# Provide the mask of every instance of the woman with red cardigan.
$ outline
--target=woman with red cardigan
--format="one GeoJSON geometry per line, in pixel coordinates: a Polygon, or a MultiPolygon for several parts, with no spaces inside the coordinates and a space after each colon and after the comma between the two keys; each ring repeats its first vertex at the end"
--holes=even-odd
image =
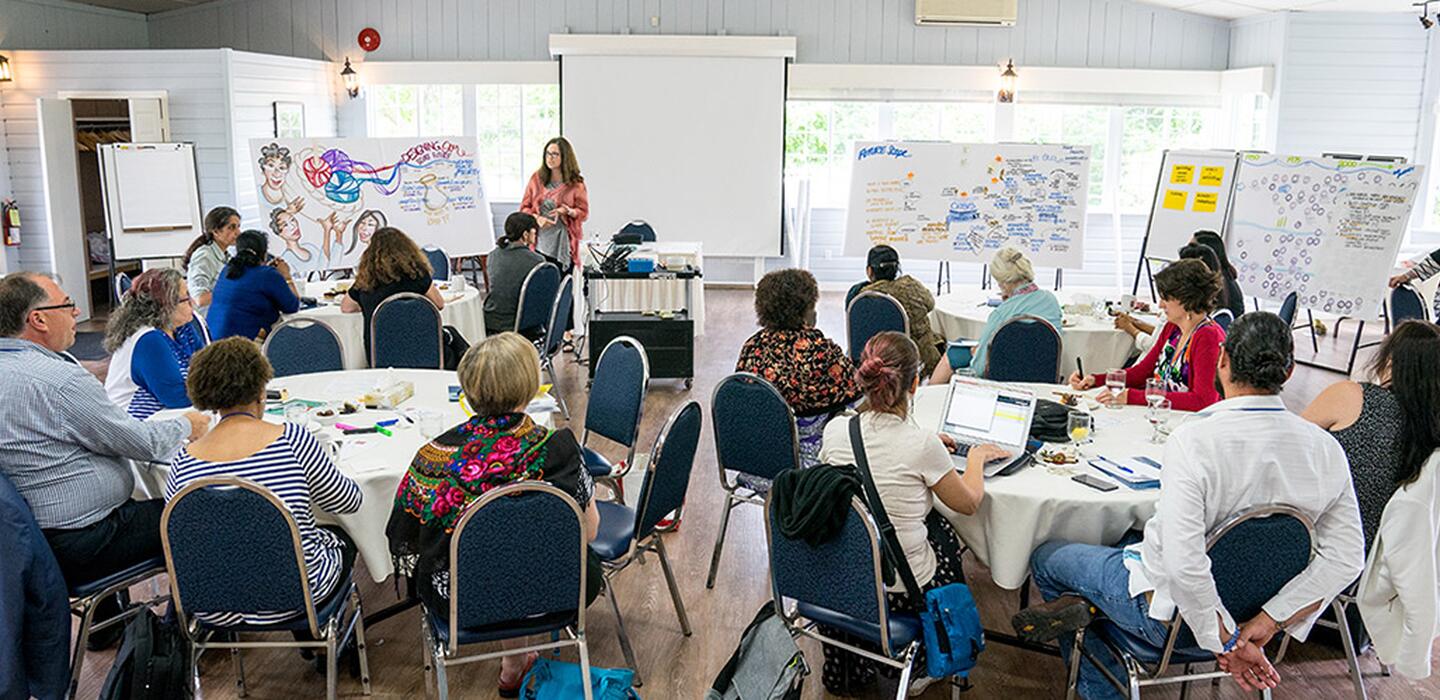
{"type": "MultiPolygon", "coordinates": [[[[1144,386],[1150,378],[1161,379],[1174,410],[1198,411],[1222,399],[1216,384],[1217,362],[1226,332],[1208,316],[1213,311],[1222,287],[1220,277],[1199,260],[1183,259],[1169,265],[1154,276],[1154,282],[1159,295],[1159,306],[1167,320],[1157,335],[1157,342],[1143,358],[1125,371],[1127,391],[1121,397],[1104,390],[1096,399],[1103,404],[1146,405],[1144,386]]],[[[1077,371],[1070,376],[1069,383],[1077,391],[1105,384],[1106,374],[1081,377],[1077,371]]]]}
{"type": "Polygon", "coordinates": [[[579,263],[579,248],[583,235],[582,224],[588,217],[588,193],[572,146],[564,137],[556,137],[545,143],[543,164],[531,177],[525,189],[519,210],[535,216],[540,228],[535,248],[536,252],[557,262],[563,276],[579,263]]]}

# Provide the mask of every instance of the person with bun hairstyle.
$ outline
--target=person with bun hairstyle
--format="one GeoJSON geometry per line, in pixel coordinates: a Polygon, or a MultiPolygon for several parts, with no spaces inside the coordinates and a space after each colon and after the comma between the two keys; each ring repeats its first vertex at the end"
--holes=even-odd
{"type": "MultiPolygon", "coordinates": [[[[936,500],[962,515],[974,515],[984,496],[983,467],[986,462],[1010,456],[996,445],[975,446],[968,452],[965,471],[957,471],[951,457],[957,446],[949,437],[917,424],[910,414],[911,403],[922,379],[920,353],[913,340],[901,333],[892,331],[875,335],[865,346],[855,376],[865,396],[858,413],[837,417],[825,427],[820,457],[825,464],[856,464],[849,431],[851,421],[860,420],[863,445],[875,485],[918,584],[925,590],[963,581],[959,541],[948,519],[934,507],[936,500]]],[[[826,644],[823,681],[831,692],[851,693],[876,679],[874,662],[826,644]]],[[[912,600],[898,580],[886,589],[891,611],[916,613],[923,608],[924,601],[912,600]]],[[[912,696],[932,681],[922,677],[911,683],[912,696]]],[[[925,669],[923,658],[917,658],[916,668],[925,669]]],[[[833,629],[826,634],[845,635],[833,629]]]]}
{"type": "Polygon", "coordinates": [[[1244,297],[1238,282],[1238,273],[1235,267],[1230,263],[1223,238],[1217,232],[1209,230],[1199,230],[1194,233],[1190,241],[1191,245],[1200,245],[1210,249],[1214,254],[1219,265],[1218,270],[1222,277],[1223,289],[1217,308],[1222,307],[1230,309],[1234,318],[1239,318],[1245,311],[1244,297]]]}
{"type": "Polygon", "coordinates": [[[944,339],[932,330],[929,320],[929,314],[935,307],[934,298],[924,284],[910,275],[902,275],[898,253],[892,246],[878,245],[871,249],[867,257],[867,275],[869,282],[855,284],[847,294],[846,307],[861,292],[872,291],[886,294],[896,299],[905,310],[908,320],[910,335],[918,347],[924,366],[924,374],[928,377],[939,363],[945,343],[944,339]]]}
{"type": "Polygon", "coordinates": [[[213,340],[237,336],[253,340],[262,337],[279,319],[282,313],[296,313],[301,303],[288,264],[282,259],[270,257],[268,253],[268,236],[259,230],[246,230],[237,237],[235,254],[216,283],[208,321],[213,340]]]}
{"type": "MultiPolygon", "coordinates": [[[[1107,389],[1096,397],[1101,404],[1146,405],[1144,390],[1147,379],[1161,379],[1174,410],[1197,411],[1220,400],[1215,380],[1220,348],[1226,337],[1226,331],[1209,318],[1221,289],[1221,277],[1199,260],[1187,259],[1172,263],[1155,275],[1154,280],[1160,299],[1159,306],[1167,321],[1159,331],[1156,343],[1144,357],[1125,371],[1127,390],[1121,395],[1114,395],[1107,389]]],[[[1076,371],[1069,378],[1069,385],[1077,391],[1105,384],[1105,372],[1083,377],[1076,371]]]]}
{"type": "Polygon", "coordinates": [[[546,260],[533,250],[539,233],[539,226],[534,215],[517,211],[507,217],[502,235],[497,241],[496,248],[488,254],[489,291],[484,303],[485,328],[488,336],[514,330],[523,284],[531,270],[546,260]]]}
{"type": "MultiPolygon", "coordinates": [[[[1041,289],[1035,284],[1033,266],[1022,252],[1014,247],[1007,246],[997,251],[989,264],[989,272],[1001,291],[1002,303],[991,311],[980,337],[969,366],[979,373],[985,372],[989,358],[989,346],[999,328],[1012,319],[1025,315],[1036,316],[1048,322],[1063,336],[1062,309],[1053,292],[1041,289]]],[[[947,361],[938,363],[930,383],[947,383],[955,368],[947,361]]]]}
{"type": "Polygon", "coordinates": [[[203,315],[210,304],[213,289],[223,268],[231,259],[227,249],[234,244],[240,232],[241,217],[235,209],[223,206],[214,208],[208,212],[204,220],[204,232],[192,242],[184,255],[182,265],[186,272],[186,280],[196,311],[203,315]]]}

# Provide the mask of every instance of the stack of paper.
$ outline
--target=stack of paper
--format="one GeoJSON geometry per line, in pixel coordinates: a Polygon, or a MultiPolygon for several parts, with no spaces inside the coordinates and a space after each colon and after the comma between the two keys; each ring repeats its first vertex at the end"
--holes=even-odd
{"type": "Polygon", "coordinates": [[[1160,464],[1152,459],[1141,456],[1126,458],[1110,458],[1099,456],[1089,461],[1090,465],[1116,481],[1133,489],[1157,489],[1160,485],[1160,464]]]}

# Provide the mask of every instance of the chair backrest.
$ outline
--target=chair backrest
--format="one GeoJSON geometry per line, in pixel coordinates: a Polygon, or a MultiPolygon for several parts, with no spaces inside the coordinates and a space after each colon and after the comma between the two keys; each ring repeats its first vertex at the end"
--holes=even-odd
{"type": "Polygon", "coordinates": [[[908,318],[902,305],[892,296],[878,292],[866,291],[856,296],[847,307],[846,328],[849,354],[852,360],[857,360],[871,337],[885,331],[897,331],[908,334],[908,318]]]}
{"type": "Polygon", "coordinates": [[[712,395],[712,418],[717,457],[722,483],[726,483],[724,472],[730,470],[771,480],[785,469],[798,468],[800,464],[799,443],[793,411],[775,387],[757,375],[749,373],[735,373],[718,382],[712,395]]]}
{"type": "Polygon", "coordinates": [[[161,538],[176,607],[181,616],[202,613],[247,613],[273,611],[304,611],[312,634],[319,634],[301,536],[293,516],[274,493],[254,481],[232,477],[210,477],[188,484],[168,502],[161,516],[161,538]]]}
{"type": "Polygon", "coordinates": [[[581,510],[572,497],[556,487],[541,481],[518,481],[490,491],[470,505],[455,526],[450,547],[449,645],[452,652],[457,648],[458,630],[515,622],[517,627],[529,621],[558,617],[574,619],[580,631],[584,629],[587,540],[581,510]]]}
{"type": "Polygon", "coordinates": [[[514,331],[521,332],[543,328],[552,312],[554,300],[559,290],[561,278],[560,272],[554,264],[546,262],[538,265],[530,270],[522,284],[516,316],[514,331]]]}
{"type": "Polygon", "coordinates": [[[277,325],[268,335],[263,345],[263,353],[272,365],[276,378],[301,374],[343,370],[343,349],[338,335],[326,322],[311,318],[291,318],[277,325]]]}
{"type": "Polygon", "coordinates": [[[443,249],[433,246],[426,245],[422,249],[432,268],[432,278],[435,280],[448,280],[450,275],[450,261],[448,256],[443,249]]]}
{"type": "Polygon", "coordinates": [[[593,432],[628,447],[637,442],[644,402],[648,389],[649,370],[647,353],[638,341],[628,336],[617,336],[606,345],[596,363],[583,427],[587,434],[593,432]]]}
{"type": "Polygon", "coordinates": [[[208,327],[208,323],[203,315],[199,313],[195,313],[189,325],[194,329],[194,331],[201,340],[203,345],[208,345],[213,341],[208,327]]]}
{"type": "Polygon", "coordinates": [[[563,343],[566,324],[573,310],[573,280],[569,275],[561,280],[558,293],[556,294],[551,313],[545,326],[545,330],[540,350],[543,358],[550,358],[557,354],[563,343]]]}
{"type": "Polygon", "coordinates": [[[636,219],[625,224],[616,235],[624,235],[639,234],[641,242],[653,242],[657,240],[653,227],[644,220],[636,219]]]}
{"type": "Polygon", "coordinates": [[[1293,326],[1295,321],[1298,303],[1298,297],[1296,292],[1291,292],[1283,300],[1277,315],[1288,325],[1293,326]]]}
{"type": "Polygon", "coordinates": [[[117,304],[121,302],[133,283],[131,277],[125,272],[117,272],[114,279],[114,287],[117,304]]]}
{"type": "Polygon", "coordinates": [[[867,509],[858,498],[853,499],[847,510],[843,526],[831,539],[815,547],[803,539],[786,537],[780,528],[772,500],[767,498],[765,520],[772,588],[776,611],[785,611],[784,599],[796,600],[875,625],[881,637],[881,649],[888,656],[895,655],[888,638],[888,608],[882,574],[878,531],[867,509]]]}
{"type": "Polygon", "coordinates": [[[1428,320],[1428,313],[1420,292],[1407,284],[1403,284],[1392,289],[1390,295],[1390,311],[1392,324],[1398,324],[1407,320],[1428,320]]]}
{"type": "Polygon", "coordinates": [[[1056,383],[1059,378],[1063,344],[1060,334],[1048,321],[1034,315],[1019,315],[1005,322],[993,335],[986,356],[986,365],[983,376],[994,381],[1056,383]]]}
{"type": "Polygon", "coordinates": [[[400,368],[443,369],[443,325],[440,312],[428,298],[411,292],[403,292],[385,299],[375,310],[371,319],[371,367],[376,368],[396,367],[400,368]]]}
{"type": "Polygon", "coordinates": [[[651,534],[660,520],[679,509],[684,504],[702,425],[702,411],[698,402],[690,401],[673,413],[656,438],[637,504],[634,541],[640,541],[651,534]]]}
{"type": "Polygon", "coordinates": [[[1228,332],[1230,326],[1234,319],[1233,312],[1227,308],[1220,308],[1211,314],[1211,319],[1215,321],[1222,329],[1228,332]]]}

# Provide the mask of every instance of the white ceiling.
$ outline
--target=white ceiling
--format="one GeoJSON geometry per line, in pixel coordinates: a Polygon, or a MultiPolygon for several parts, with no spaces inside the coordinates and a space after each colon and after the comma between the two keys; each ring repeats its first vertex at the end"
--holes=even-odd
{"type": "Polygon", "coordinates": [[[78,0],[84,4],[147,14],[186,7],[204,3],[209,0],[78,0]]]}
{"type": "MultiPolygon", "coordinates": [[[[1143,3],[1217,17],[1231,19],[1277,11],[1350,12],[1414,12],[1418,17],[1418,9],[1412,6],[1413,0],[1138,0],[1143,3]]],[[[1440,5],[1436,5],[1434,9],[1440,9],[1440,5]]]]}

